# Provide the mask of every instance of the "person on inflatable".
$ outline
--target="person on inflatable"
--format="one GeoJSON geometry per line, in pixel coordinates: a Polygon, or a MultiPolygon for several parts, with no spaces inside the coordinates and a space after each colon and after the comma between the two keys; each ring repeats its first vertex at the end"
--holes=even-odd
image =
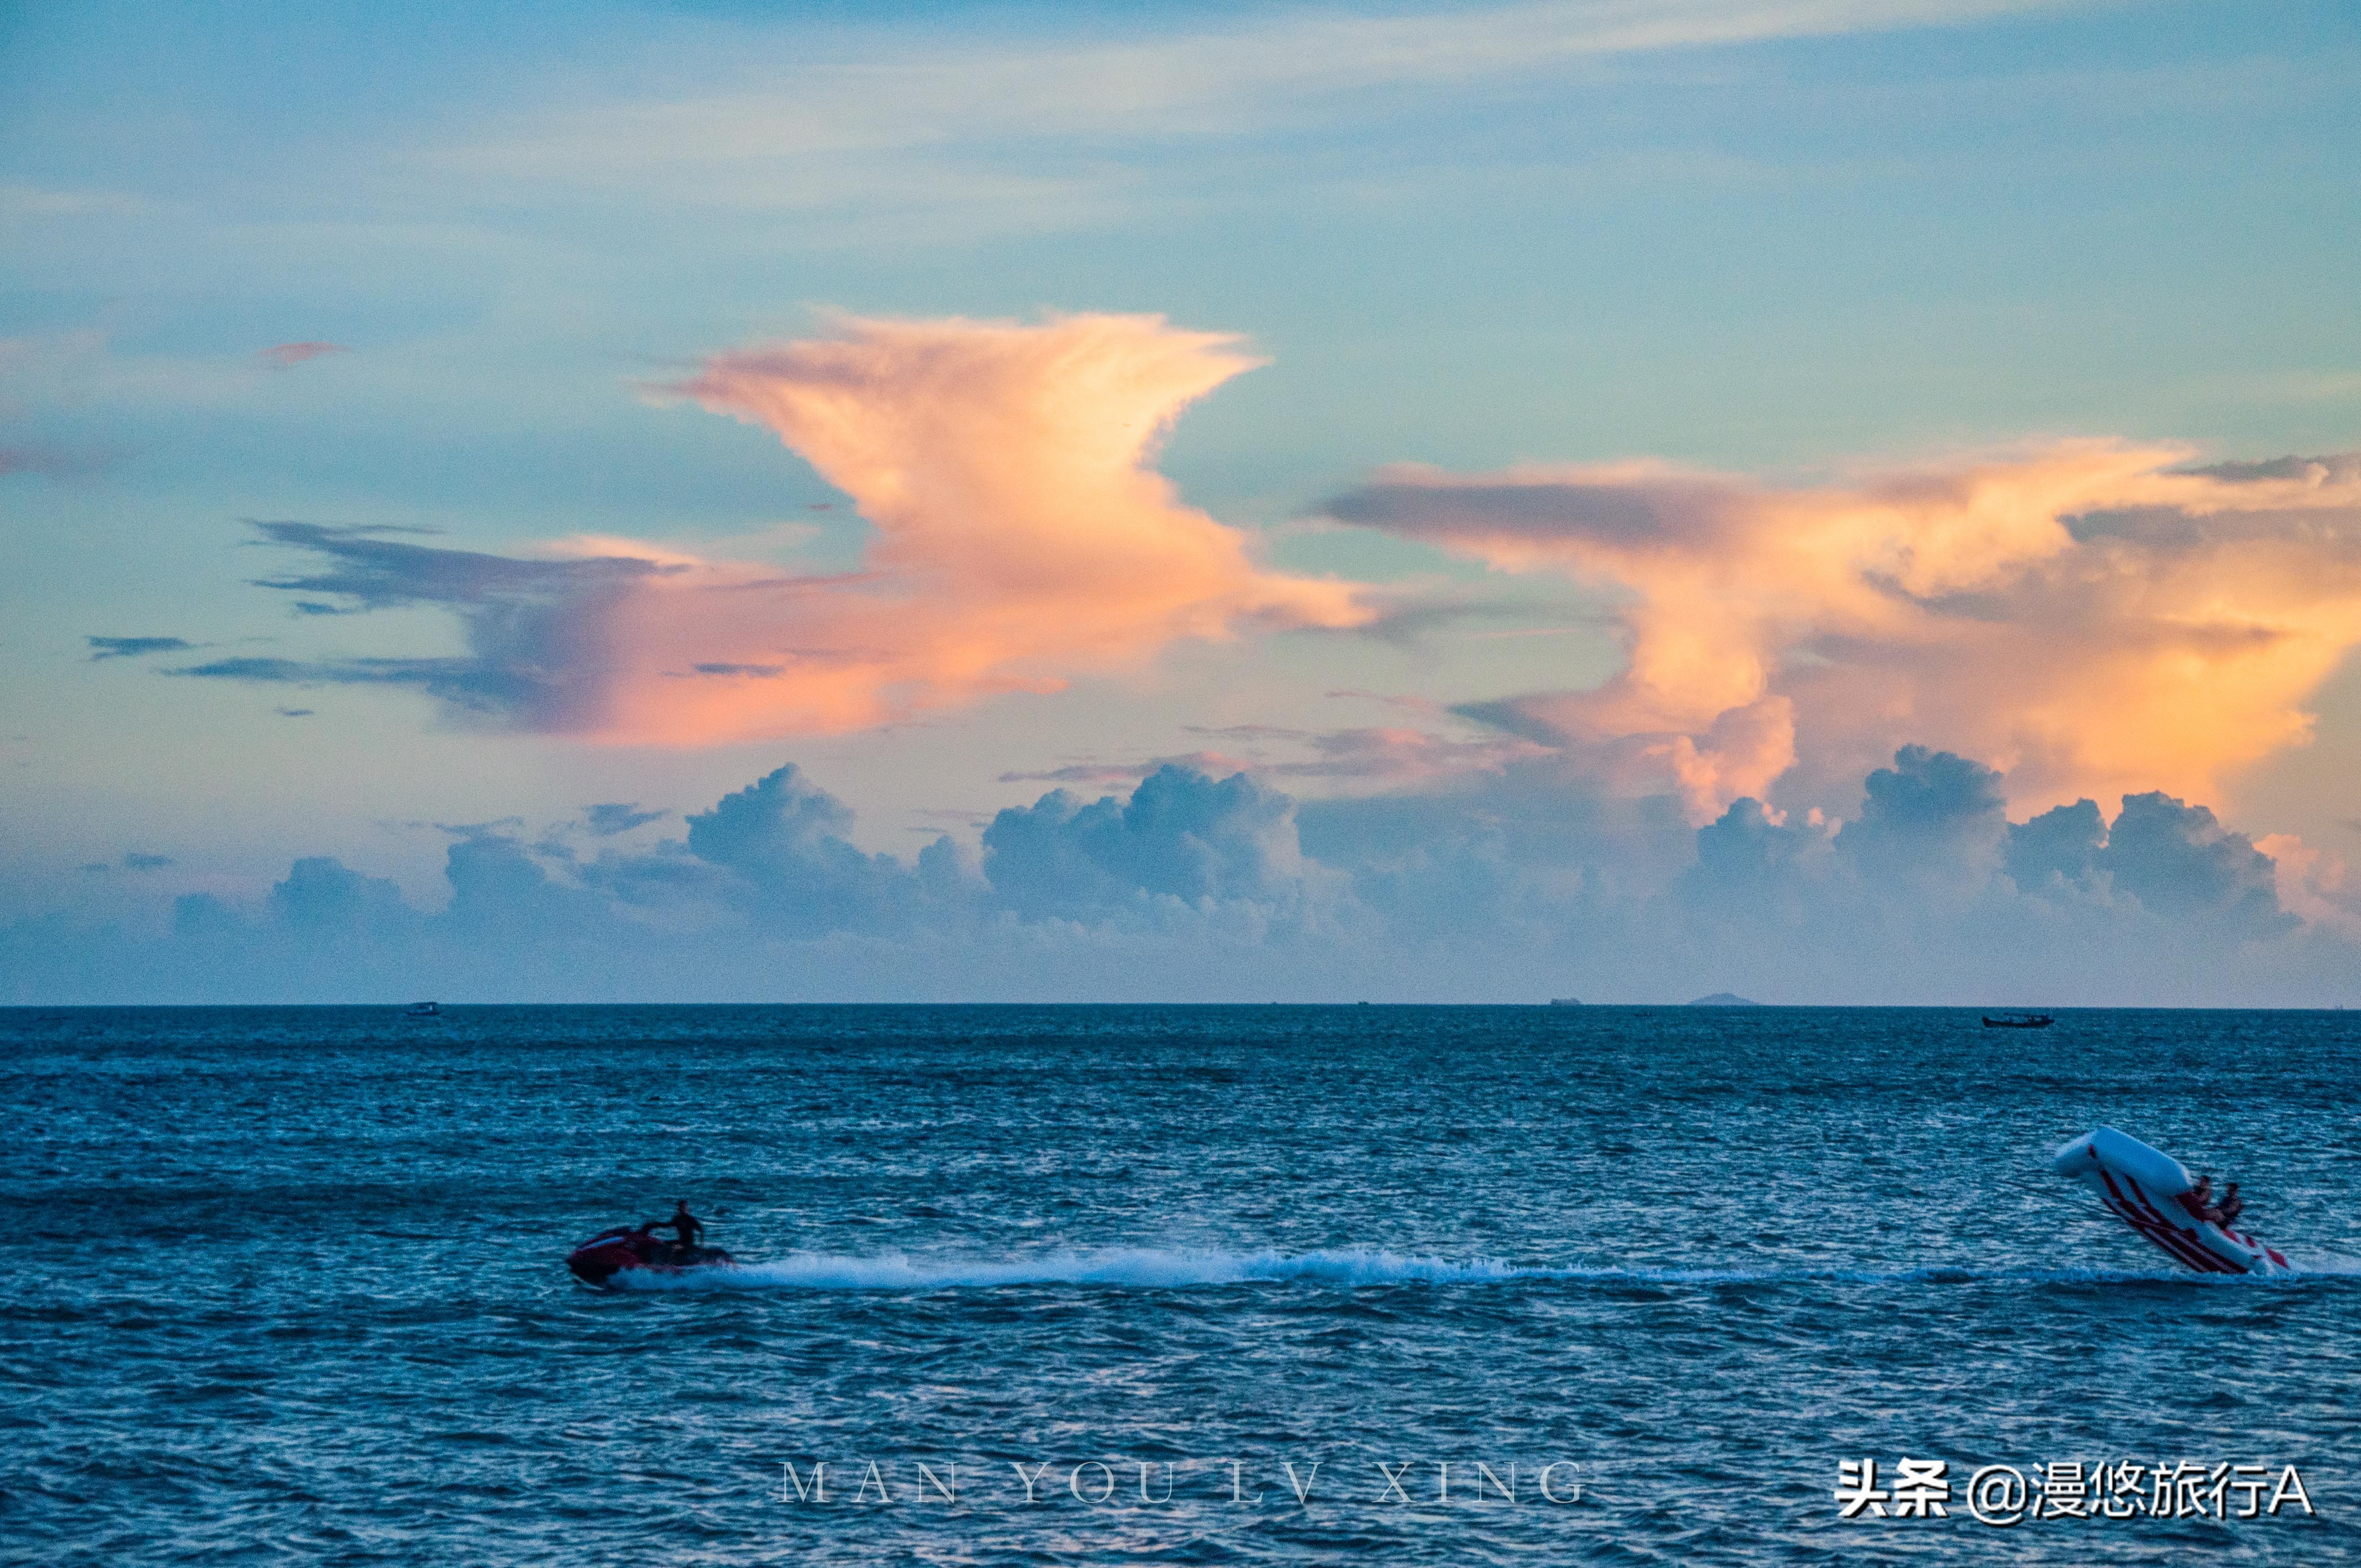
{"type": "Polygon", "coordinates": [[[2227,1223],[2224,1209],[2215,1205],[2213,1200],[2213,1177],[2210,1172],[2201,1174],[2188,1192],[2181,1195],[2180,1201],[2191,1214],[2202,1221],[2222,1225],[2227,1223]]]}
{"type": "Polygon", "coordinates": [[[2245,1205],[2239,1190],[2239,1184],[2234,1181],[2228,1183],[2223,1198],[2218,1207],[2218,1218],[2216,1222],[2225,1229],[2233,1225],[2243,1212],[2245,1205]]]}

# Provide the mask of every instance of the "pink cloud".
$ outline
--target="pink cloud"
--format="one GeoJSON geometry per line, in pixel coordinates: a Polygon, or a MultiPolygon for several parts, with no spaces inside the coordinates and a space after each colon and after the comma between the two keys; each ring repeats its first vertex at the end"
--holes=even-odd
{"type": "Polygon", "coordinates": [[[277,345],[258,351],[258,356],[267,362],[273,368],[284,370],[308,360],[326,355],[351,352],[346,345],[325,341],[305,341],[277,345]]]}
{"type": "Polygon", "coordinates": [[[2343,857],[2330,850],[2312,848],[2294,834],[2273,834],[2255,840],[2255,847],[2272,861],[2279,905],[2312,926],[2327,929],[2349,940],[2361,941],[2361,874],[2356,874],[2343,857]]]}

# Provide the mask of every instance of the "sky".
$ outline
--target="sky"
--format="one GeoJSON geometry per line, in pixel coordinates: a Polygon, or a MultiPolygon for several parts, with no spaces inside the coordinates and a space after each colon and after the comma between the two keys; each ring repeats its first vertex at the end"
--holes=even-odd
{"type": "Polygon", "coordinates": [[[1512,0],[1441,5],[852,4],[0,6],[0,1002],[923,999],[1666,1002],[1721,990],[1784,1003],[2361,1005],[2361,27],[2347,8],[1955,0],[1512,0]]]}

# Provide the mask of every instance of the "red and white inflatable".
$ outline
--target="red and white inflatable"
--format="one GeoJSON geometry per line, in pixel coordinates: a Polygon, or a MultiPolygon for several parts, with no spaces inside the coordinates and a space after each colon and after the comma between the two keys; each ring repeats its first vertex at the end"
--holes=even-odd
{"type": "Polygon", "coordinates": [[[2202,1219],[2190,1195],[2195,1184],[2185,1168],[2166,1154],[2108,1125],[2060,1146],[2051,1163],[2056,1174],[2084,1181],[2100,1198],[2104,1206],[2147,1240],[2189,1268],[2202,1273],[2283,1275],[2298,1272],[2281,1253],[2252,1237],[2202,1219]]]}

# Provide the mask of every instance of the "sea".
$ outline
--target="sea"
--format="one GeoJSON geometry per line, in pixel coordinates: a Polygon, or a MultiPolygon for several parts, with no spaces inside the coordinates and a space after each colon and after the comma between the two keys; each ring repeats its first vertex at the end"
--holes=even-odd
{"type": "Polygon", "coordinates": [[[805,1564],[2182,1563],[2333,1563],[2361,1553],[2361,1013],[2065,1011],[2048,1030],[2002,1031],[1949,1009],[1083,1005],[586,1007],[29,1009],[0,1011],[7,1261],[0,1283],[0,1561],[48,1563],[805,1564]],[[2279,1280],[2188,1275],[2046,1168],[2059,1143],[2104,1123],[2245,1187],[2247,1227],[2303,1268],[2279,1280]],[[664,1216],[683,1199],[740,1264],[601,1292],[568,1276],[567,1251],[600,1228],[664,1216]]]}

